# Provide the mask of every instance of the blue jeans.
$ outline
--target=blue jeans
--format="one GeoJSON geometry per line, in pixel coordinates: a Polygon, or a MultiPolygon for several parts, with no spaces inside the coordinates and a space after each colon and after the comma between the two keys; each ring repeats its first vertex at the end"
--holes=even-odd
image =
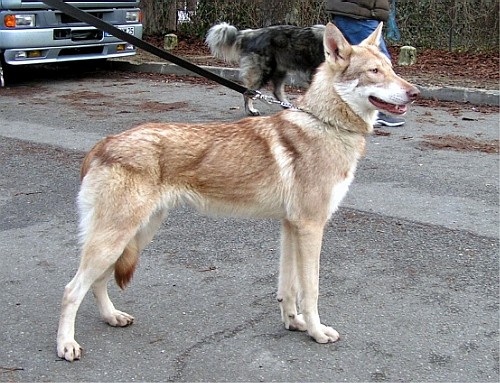
{"type": "MultiPolygon", "coordinates": [[[[356,45],[360,43],[366,38],[376,29],[379,24],[379,20],[366,19],[368,20],[358,19],[337,15],[335,15],[332,21],[342,33],[349,43],[353,45],[356,45]]],[[[387,49],[384,39],[381,38],[380,45],[380,49],[390,60],[390,55],[387,49]]]]}

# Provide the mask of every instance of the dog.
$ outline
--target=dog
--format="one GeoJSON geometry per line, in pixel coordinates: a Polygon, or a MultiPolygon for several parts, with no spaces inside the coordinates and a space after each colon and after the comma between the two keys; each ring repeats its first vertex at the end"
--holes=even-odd
{"type": "Polygon", "coordinates": [[[378,49],[383,24],[358,46],[351,46],[333,24],[327,24],[324,35],[325,62],[321,64],[308,90],[299,101],[297,109],[287,109],[270,116],[250,117],[234,122],[198,124],[176,123],[147,123],[102,140],[86,155],[81,168],[81,186],[78,196],[80,218],[81,260],[77,273],[65,287],[57,337],[57,355],[69,361],[81,358],[82,350],[74,337],[77,311],[88,290],[92,288],[102,318],[112,326],[128,326],[135,320],[132,316],[115,308],[108,295],[107,284],[113,274],[118,285],[124,289],[132,278],[141,250],[150,242],[169,209],[182,204],[190,205],[205,213],[274,218],[282,220],[280,267],[277,296],[285,329],[307,332],[317,343],[336,342],[339,338],[338,331],[321,323],[318,311],[319,263],[324,227],[346,193],[353,178],[358,161],[364,154],[366,136],[372,132],[377,109],[396,114],[405,114],[408,105],[418,96],[418,89],[395,74],[389,61],[378,49]]]}
{"type": "MultiPolygon", "coordinates": [[[[271,81],[273,88],[273,94],[279,101],[288,102],[284,92],[284,85],[287,74],[296,72],[309,82],[318,66],[324,61],[323,40],[325,25],[318,25],[304,28],[288,25],[273,26],[254,30],[250,29],[239,31],[233,26],[224,22],[210,27],[205,40],[213,56],[220,58],[227,62],[239,63],[240,69],[240,76],[246,88],[257,91],[271,81]]],[[[256,116],[261,114],[253,105],[252,98],[244,97],[245,110],[249,115],[256,116]]]]}

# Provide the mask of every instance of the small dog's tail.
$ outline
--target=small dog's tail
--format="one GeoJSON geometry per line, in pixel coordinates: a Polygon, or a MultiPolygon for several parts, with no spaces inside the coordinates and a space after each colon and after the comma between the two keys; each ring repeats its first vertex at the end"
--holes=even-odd
{"type": "Polygon", "coordinates": [[[237,63],[239,61],[240,53],[240,39],[238,39],[239,31],[233,26],[227,23],[223,22],[211,27],[208,32],[205,41],[210,50],[212,55],[225,61],[237,63]]]}
{"type": "Polygon", "coordinates": [[[128,284],[132,278],[136,268],[138,262],[139,256],[139,250],[137,245],[134,239],[129,242],[122,254],[116,262],[115,265],[115,280],[118,285],[121,289],[125,289],[128,284]]]}

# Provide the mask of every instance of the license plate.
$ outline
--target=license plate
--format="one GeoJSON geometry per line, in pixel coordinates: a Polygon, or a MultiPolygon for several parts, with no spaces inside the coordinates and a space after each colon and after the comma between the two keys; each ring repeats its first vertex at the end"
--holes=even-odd
{"type": "MultiPolygon", "coordinates": [[[[127,27],[118,27],[118,29],[131,35],[134,35],[135,31],[135,27],[131,26],[127,27]]],[[[113,35],[105,31],[105,37],[108,37],[113,35]]]]}

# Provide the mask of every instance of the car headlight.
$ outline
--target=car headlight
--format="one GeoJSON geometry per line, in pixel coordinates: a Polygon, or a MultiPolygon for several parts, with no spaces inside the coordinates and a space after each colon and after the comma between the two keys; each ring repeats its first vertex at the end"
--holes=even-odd
{"type": "Polygon", "coordinates": [[[134,11],[127,11],[125,15],[125,18],[126,22],[131,23],[136,23],[140,22],[141,18],[141,12],[138,10],[134,11]]]}
{"type": "Polygon", "coordinates": [[[4,25],[9,28],[30,27],[34,27],[35,25],[35,14],[8,14],[10,15],[5,15],[4,20],[4,25]]]}

